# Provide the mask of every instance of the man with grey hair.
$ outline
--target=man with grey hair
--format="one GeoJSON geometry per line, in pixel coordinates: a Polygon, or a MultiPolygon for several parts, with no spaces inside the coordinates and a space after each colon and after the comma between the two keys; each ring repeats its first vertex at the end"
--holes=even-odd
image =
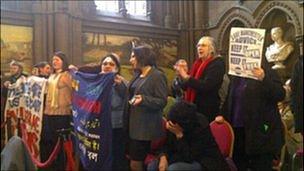
{"type": "Polygon", "coordinates": [[[10,76],[8,80],[4,82],[4,85],[6,88],[10,85],[8,84],[12,84],[14,83],[22,76],[28,76],[23,73],[23,67],[21,63],[17,61],[13,60],[10,63],[10,76]]]}
{"type": "MultiPolygon", "coordinates": [[[[3,85],[1,80],[1,123],[3,122],[4,114],[4,109],[6,105],[6,102],[8,90],[9,85],[15,83],[20,77],[25,76],[25,77],[28,76],[23,73],[23,67],[21,63],[17,61],[13,60],[12,60],[9,65],[10,67],[10,75],[8,78],[4,79],[4,81],[3,85]]],[[[1,133],[2,137],[1,135],[1,149],[4,144],[3,145],[2,140],[4,140],[5,139],[4,134],[1,133]]]]}
{"type": "Polygon", "coordinates": [[[197,54],[198,58],[194,61],[189,74],[185,69],[181,67],[176,67],[177,74],[182,78],[182,86],[185,91],[185,100],[193,103],[197,105],[198,112],[204,114],[208,119],[210,123],[219,112],[220,100],[221,102],[218,92],[221,87],[223,80],[223,76],[225,72],[225,68],[224,61],[220,58],[217,57],[215,41],[213,37],[205,36],[198,41],[197,46],[197,54]]]}
{"type": "MultiPolygon", "coordinates": [[[[8,78],[4,79],[4,83],[1,82],[1,97],[5,99],[7,98],[7,94],[9,85],[14,83],[22,76],[28,77],[27,76],[27,75],[23,73],[23,67],[21,63],[17,61],[13,60],[9,63],[10,67],[10,76],[8,78]]],[[[4,105],[2,106],[5,106],[5,102],[4,105]]]]}

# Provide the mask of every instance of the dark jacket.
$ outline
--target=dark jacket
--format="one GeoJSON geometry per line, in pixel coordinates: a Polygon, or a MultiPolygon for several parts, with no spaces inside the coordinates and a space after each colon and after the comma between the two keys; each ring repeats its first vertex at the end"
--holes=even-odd
{"type": "Polygon", "coordinates": [[[291,86],[291,107],[294,114],[295,126],[295,132],[303,132],[303,56],[301,56],[295,65],[294,68],[292,75],[290,86],[291,86]]]}
{"type": "Polygon", "coordinates": [[[196,90],[196,97],[194,101],[194,102],[197,106],[198,112],[203,114],[208,117],[209,122],[210,122],[216,118],[214,117],[218,114],[221,101],[218,92],[221,87],[223,81],[223,77],[225,72],[225,66],[223,61],[222,58],[215,58],[214,60],[210,62],[208,66],[205,69],[201,77],[197,80],[192,77],[189,78],[189,80],[183,83],[183,87],[185,90],[188,86],[196,90]]]}
{"type": "MultiPolygon", "coordinates": [[[[6,79],[8,80],[4,79],[3,84],[5,81],[9,81],[10,83],[11,84],[16,83],[16,82],[19,78],[23,76],[25,77],[29,76],[23,73],[20,74],[11,76],[6,79]]],[[[7,88],[2,85],[1,86],[1,95],[3,98],[7,98],[8,88],[7,88]]]]}
{"type": "MultiPolygon", "coordinates": [[[[129,134],[130,138],[137,140],[145,140],[149,141],[160,137],[163,135],[162,124],[162,115],[163,109],[167,103],[168,89],[167,84],[167,80],[163,72],[153,67],[149,72],[144,79],[143,83],[136,87],[134,94],[138,95],[142,95],[143,101],[137,106],[129,106],[128,115],[129,134]]],[[[130,81],[129,87],[134,82],[130,81]]],[[[138,74],[135,78],[140,76],[138,74]]],[[[131,97],[128,98],[131,99],[131,97]]]]}
{"type": "Polygon", "coordinates": [[[232,113],[232,104],[233,98],[232,92],[238,81],[238,79],[245,79],[245,88],[243,96],[242,94],[241,104],[243,111],[243,118],[245,134],[245,149],[247,154],[252,154],[277,153],[281,148],[284,143],[283,128],[282,122],[280,116],[277,105],[278,102],[284,99],[285,95],[285,91],[276,71],[272,70],[266,64],[263,67],[265,74],[263,81],[232,76],[229,88],[227,99],[225,103],[223,113],[227,120],[231,123],[232,113]]]}
{"type": "Polygon", "coordinates": [[[113,87],[112,97],[111,104],[111,116],[112,128],[122,128],[123,126],[123,116],[125,101],[127,97],[127,88],[125,83],[123,82],[120,84],[114,84],[113,87]]]}
{"type": "Polygon", "coordinates": [[[171,88],[172,96],[177,100],[182,100],[184,97],[184,90],[182,88],[182,79],[179,77],[175,77],[172,82],[171,88]]]}
{"type": "Polygon", "coordinates": [[[167,139],[166,143],[161,151],[161,153],[166,155],[168,159],[169,164],[177,162],[187,162],[192,163],[190,162],[196,161],[200,163],[202,167],[202,170],[230,170],[216,143],[214,138],[212,135],[207,118],[203,115],[197,113],[197,119],[192,123],[190,123],[192,128],[184,130],[184,135],[181,139],[177,140],[176,135],[167,130],[167,139]]]}

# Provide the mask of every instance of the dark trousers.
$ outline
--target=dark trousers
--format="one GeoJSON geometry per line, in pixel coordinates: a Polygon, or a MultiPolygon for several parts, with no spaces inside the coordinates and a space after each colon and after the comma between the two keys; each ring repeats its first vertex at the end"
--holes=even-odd
{"type": "MultiPolygon", "coordinates": [[[[56,131],[60,129],[66,129],[71,127],[70,123],[71,121],[71,116],[54,116],[44,115],[43,118],[42,130],[40,144],[40,152],[41,162],[45,162],[48,159],[55,147],[59,136],[57,132],[56,131]]],[[[47,168],[41,169],[42,170],[65,170],[66,161],[67,161],[64,150],[63,149],[62,142],[61,145],[61,149],[58,155],[51,165],[47,168]]]]}
{"type": "Polygon", "coordinates": [[[123,128],[114,128],[112,134],[112,145],[113,143],[112,149],[113,159],[112,166],[112,170],[115,171],[122,171],[129,170],[129,166],[128,161],[125,154],[125,146],[126,142],[124,134],[123,128]]]}
{"type": "Polygon", "coordinates": [[[233,156],[233,160],[239,171],[245,171],[249,169],[255,171],[266,170],[264,171],[272,170],[272,165],[273,155],[271,154],[264,154],[250,155],[246,154],[245,149],[246,145],[245,144],[245,133],[244,128],[233,128],[234,130],[235,138],[233,156]]]}

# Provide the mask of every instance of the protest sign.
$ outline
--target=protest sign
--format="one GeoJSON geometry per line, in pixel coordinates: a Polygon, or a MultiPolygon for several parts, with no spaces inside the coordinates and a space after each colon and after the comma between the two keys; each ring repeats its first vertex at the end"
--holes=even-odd
{"type": "Polygon", "coordinates": [[[229,47],[229,70],[228,74],[247,78],[258,79],[252,75],[252,69],[257,67],[261,67],[262,58],[263,54],[263,48],[265,36],[265,29],[261,29],[243,28],[232,27],[231,29],[229,47]]]}
{"type": "Polygon", "coordinates": [[[7,100],[4,113],[6,121],[9,120],[9,124],[5,127],[6,141],[12,136],[18,134],[19,124],[20,123],[24,124],[25,137],[22,137],[25,139],[28,146],[33,157],[39,160],[39,145],[42,126],[43,110],[44,94],[46,82],[46,79],[34,76],[31,76],[27,78],[23,77],[19,78],[16,83],[10,85],[8,89],[7,100]]]}

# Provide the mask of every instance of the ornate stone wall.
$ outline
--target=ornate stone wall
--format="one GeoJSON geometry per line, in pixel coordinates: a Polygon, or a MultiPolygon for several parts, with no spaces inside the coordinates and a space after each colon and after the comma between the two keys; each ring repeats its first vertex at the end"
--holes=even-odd
{"type": "MultiPolygon", "coordinates": [[[[292,41],[297,45],[303,42],[303,4],[296,0],[290,1],[255,1],[243,0],[221,1],[186,1],[182,0],[168,1],[149,1],[149,17],[152,21],[145,21],[133,20],[127,17],[120,18],[99,16],[93,1],[93,0],[88,1],[4,1],[1,5],[1,23],[6,24],[33,26],[34,30],[34,57],[35,61],[48,60],[55,50],[62,50],[71,57],[71,62],[78,64],[82,63],[81,38],[81,33],[87,31],[91,31],[95,32],[150,37],[155,38],[163,37],[169,39],[178,39],[178,54],[176,58],[182,57],[187,59],[192,62],[196,55],[196,50],[195,45],[199,38],[204,35],[212,35],[217,41],[220,52],[224,54],[228,43],[226,40],[232,26],[251,27],[263,28],[267,29],[268,38],[265,44],[269,44],[269,30],[276,25],[284,25],[288,31],[287,38],[292,41]]],[[[301,46],[297,46],[297,54],[301,46]]]]}
{"type": "MultiPolygon", "coordinates": [[[[222,6],[227,6],[221,8],[220,7],[221,11],[217,10],[211,14],[213,17],[209,17],[209,26],[205,29],[209,34],[217,39],[219,49],[223,51],[223,44],[224,36],[227,31],[231,23],[236,20],[244,24],[245,27],[261,28],[265,28],[267,31],[268,40],[269,38],[269,33],[271,28],[277,26],[283,26],[287,24],[291,25],[285,31],[294,30],[294,35],[288,35],[286,38],[295,42],[303,41],[303,4],[299,3],[299,1],[258,1],[250,2],[244,1],[240,3],[239,1],[230,1],[228,2],[223,2],[222,6]],[[276,18],[270,18],[269,15],[276,10],[277,12],[276,18]],[[275,22],[266,22],[267,18],[269,20],[279,20],[275,22]],[[216,19],[215,16],[219,16],[216,19]],[[230,7],[234,5],[234,7],[230,7]]],[[[219,1],[214,2],[210,0],[209,5],[210,8],[215,8],[215,6],[220,4],[219,1]]],[[[270,43],[271,42],[265,42],[266,45],[270,43]]],[[[301,48],[298,45],[297,49],[301,48]]]]}

